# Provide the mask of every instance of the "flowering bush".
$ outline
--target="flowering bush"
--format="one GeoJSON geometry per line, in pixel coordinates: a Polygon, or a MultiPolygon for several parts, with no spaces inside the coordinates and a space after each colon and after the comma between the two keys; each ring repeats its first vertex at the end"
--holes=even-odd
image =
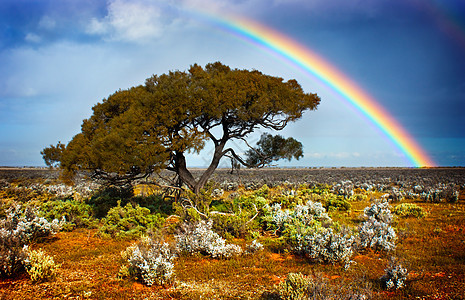
{"type": "Polygon", "coordinates": [[[26,257],[24,263],[27,272],[30,276],[31,280],[35,282],[48,280],[56,277],[59,265],[55,264],[53,257],[47,255],[44,251],[40,250],[31,250],[25,249],[26,257]]]}
{"type": "Polygon", "coordinates": [[[359,243],[360,247],[365,248],[371,248],[377,250],[383,250],[390,251],[395,249],[396,245],[397,236],[393,228],[388,224],[378,221],[373,218],[369,218],[367,221],[363,222],[359,228],[359,243]]]}
{"type": "Polygon", "coordinates": [[[137,278],[141,278],[146,284],[150,286],[154,284],[167,284],[173,281],[174,277],[174,266],[173,261],[176,256],[174,252],[171,249],[168,243],[157,242],[147,236],[142,236],[139,242],[129,246],[126,250],[121,252],[122,257],[128,264],[121,267],[119,274],[122,277],[126,277],[131,276],[137,278]]]}
{"type": "Polygon", "coordinates": [[[225,240],[212,230],[212,222],[211,220],[207,222],[201,221],[195,224],[184,225],[183,232],[175,236],[176,242],[176,247],[179,252],[191,254],[199,253],[211,256],[214,258],[229,258],[236,255],[240,255],[242,253],[242,249],[240,246],[232,244],[226,244],[225,240]]]}
{"type": "Polygon", "coordinates": [[[408,273],[407,269],[403,267],[400,263],[395,262],[393,259],[385,270],[385,274],[381,277],[381,280],[386,288],[389,289],[399,289],[405,286],[405,280],[407,279],[408,273]]]}
{"type": "Polygon", "coordinates": [[[60,229],[62,223],[55,219],[50,223],[44,218],[37,216],[36,209],[28,208],[23,212],[20,205],[14,204],[11,208],[7,210],[6,218],[0,220],[0,276],[10,276],[22,270],[24,262],[26,258],[25,245],[41,237],[45,237],[55,233],[60,229]]]}

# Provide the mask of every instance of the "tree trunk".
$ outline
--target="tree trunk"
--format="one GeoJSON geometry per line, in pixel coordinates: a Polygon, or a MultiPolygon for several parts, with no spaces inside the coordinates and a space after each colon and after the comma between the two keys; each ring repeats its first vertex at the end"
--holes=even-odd
{"type": "Polygon", "coordinates": [[[222,141],[215,146],[215,151],[211,162],[209,166],[205,172],[204,172],[199,180],[196,185],[194,191],[195,194],[198,194],[208,181],[208,180],[211,176],[218,166],[221,159],[223,155],[223,150],[226,143],[225,141],[222,141]]]}
{"type": "Polygon", "coordinates": [[[184,156],[183,152],[176,152],[175,155],[175,170],[176,172],[179,176],[182,182],[188,185],[188,186],[191,190],[195,191],[197,184],[196,180],[195,179],[191,173],[187,168],[185,156],[184,156]]]}

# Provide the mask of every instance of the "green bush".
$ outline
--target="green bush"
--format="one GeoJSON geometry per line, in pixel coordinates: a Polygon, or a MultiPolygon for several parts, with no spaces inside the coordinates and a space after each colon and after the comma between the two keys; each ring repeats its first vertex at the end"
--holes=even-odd
{"type": "Polygon", "coordinates": [[[327,211],[336,210],[345,211],[349,211],[351,208],[351,204],[346,200],[345,200],[343,196],[337,196],[332,194],[328,194],[330,195],[326,197],[323,202],[323,205],[327,211]]]}
{"type": "Polygon", "coordinates": [[[413,203],[404,203],[396,206],[393,211],[396,214],[402,217],[411,217],[422,218],[426,216],[426,214],[425,210],[421,207],[413,203]]]}
{"type": "Polygon", "coordinates": [[[94,211],[94,216],[99,219],[105,217],[109,210],[117,205],[118,201],[122,202],[124,205],[129,202],[129,199],[133,197],[133,189],[129,187],[125,188],[119,187],[108,187],[100,191],[99,191],[89,199],[88,199],[87,203],[93,207],[94,211]]]}
{"type": "Polygon", "coordinates": [[[49,280],[55,278],[57,274],[57,271],[60,265],[55,264],[53,257],[47,255],[44,251],[40,250],[26,250],[27,257],[24,262],[26,270],[30,277],[33,282],[37,282],[49,280]]]}
{"type": "Polygon", "coordinates": [[[286,300],[309,299],[310,293],[309,289],[312,282],[311,280],[300,273],[289,273],[286,279],[277,286],[277,290],[280,297],[280,299],[286,300]]]}
{"type": "Polygon", "coordinates": [[[330,299],[335,300],[346,300],[369,299],[370,294],[370,290],[364,290],[363,287],[352,287],[341,281],[335,284],[332,284],[326,279],[321,276],[317,277],[307,277],[299,273],[289,273],[285,281],[281,282],[276,288],[279,299],[286,300],[307,300],[305,299],[322,300],[330,299]]]}
{"type": "Polygon", "coordinates": [[[81,201],[75,200],[62,201],[60,200],[54,200],[43,203],[40,208],[41,215],[51,222],[54,218],[60,220],[64,217],[67,221],[62,226],[62,230],[71,230],[77,227],[87,227],[94,228],[97,222],[95,218],[93,218],[93,210],[91,206],[81,201]]]}
{"type": "Polygon", "coordinates": [[[151,230],[159,228],[164,224],[164,218],[159,214],[151,214],[149,209],[138,205],[134,206],[128,203],[126,206],[122,207],[120,202],[118,202],[116,207],[110,209],[106,217],[102,220],[103,224],[99,231],[99,234],[104,237],[114,237],[119,239],[136,237],[147,232],[147,230],[151,230]]]}

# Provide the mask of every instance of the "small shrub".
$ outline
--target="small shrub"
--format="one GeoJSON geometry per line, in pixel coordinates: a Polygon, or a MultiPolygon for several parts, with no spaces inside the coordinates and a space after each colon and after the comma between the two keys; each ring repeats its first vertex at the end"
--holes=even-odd
{"type": "Polygon", "coordinates": [[[60,265],[55,264],[53,257],[47,255],[44,251],[40,250],[26,250],[26,257],[24,263],[26,270],[30,277],[33,282],[37,282],[49,280],[55,278],[57,274],[57,271],[60,265]]]}
{"type": "Polygon", "coordinates": [[[44,217],[48,220],[59,219],[65,218],[66,222],[63,226],[63,229],[68,231],[73,229],[76,227],[88,227],[92,228],[96,226],[96,220],[92,217],[93,211],[91,206],[81,201],[73,200],[66,201],[56,200],[44,202],[40,208],[41,214],[44,217]]]}
{"type": "Polygon", "coordinates": [[[350,263],[350,259],[353,254],[354,249],[355,237],[349,233],[347,229],[340,232],[336,232],[331,228],[318,227],[320,228],[309,230],[303,234],[297,234],[294,239],[288,242],[291,243],[293,251],[299,254],[306,255],[311,259],[320,262],[333,263],[331,264],[339,263],[343,263],[348,267],[350,263]]]}
{"type": "Polygon", "coordinates": [[[393,228],[388,224],[379,221],[373,218],[369,218],[368,220],[362,223],[359,227],[359,233],[358,237],[359,241],[359,246],[362,248],[371,248],[375,250],[381,250],[390,251],[394,250],[396,246],[397,236],[393,228]]]}
{"type": "Polygon", "coordinates": [[[370,206],[365,208],[364,211],[364,215],[369,218],[373,218],[378,221],[388,224],[390,224],[392,220],[393,217],[389,208],[389,203],[386,201],[377,201],[370,206]]]}
{"type": "Polygon", "coordinates": [[[405,282],[407,278],[408,274],[408,272],[406,268],[402,267],[402,265],[394,260],[391,260],[391,261],[388,266],[385,270],[385,274],[381,277],[381,280],[385,287],[385,288],[390,289],[399,289],[405,286],[405,282]]]}
{"type": "Polygon", "coordinates": [[[289,273],[286,279],[277,286],[277,291],[281,299],[286,300],[309,299],[310,295],[310,289],[312,284],[312,280],[310,278],[306,277],[300,273],[289,273]]]}
{"type": "Polygon", "coordinates": [[[264,249],[264,246],[259,242],[256,239],[252,241],[252,243],[246,246],[246,252],[250,254],[260,251],[264,249]]]}
{"type": "Polygon", "coordinates": [[[327,211],[333,210],[348,211],[351,209],[351,204],[341,196],[332,196],[334,197],[329,197],[324,200],[324,206],[327,211]]]}
{"type": "Polygon", "coordinates": [[[396,206],[393,211],[396,214],[402,217],[411,217],[422,218],[427,215],[426,214],[425,210],[421,207],[415,204],[411,203],[404,203],[396,206]]]}
{"type": "Polygon", "coordinates": [[[364,214],[368,219],[359,226],[359,231],[358,242],[360,247],[365,248],[371,248],[377,250],[382,250],[389,251],[394,250],[396,246],[397,236],[394,230],[390,225],[390,223],[393,217],[389,208],[389,203],[385,201],[383,202],[377,202],[364,209],[364,214]]]}
{"type": "Polygon", "coordinates": [[[214,258],[229,258],[233,256],[239,255],[243,252],[240,246],[232,244],[226,244],[225,240],[212,230],[212,221],[207,222],[201,221],[195,224],[185,224],[183,227],[183,232],[175,236],[176,242],[176,247],[179,252],[190,254],[190,255],[198,253],[211,256],[214,258]]]}
{"type": "Polygon", "coordinates": [[[48,236],[57,232],[61,228],[61,223],[56,219],[49,223],[45,218],[39,217],[36,215],[37,210],[30,207],[23,211],[20,205],[14,204],[11,208],[6,211],[6,218],[0,220],[0,276],[11,276],[24,270],[24,262],[26,258],[25,245],[40,238],[48,236]]]}
{"type": "Polygon", "coordinates": [[[174,279],[174,266],[173,261],[176,256],[170,247],[168,243],[157,242],[147,236],[142,236],[139,242],[130,246],[124,251],[121,254],[127,264],[122,266],[119,273],[120,277],[128,277],[141,278],[145,284],[150,285],[157,284],[161,285],[171,283],[174,279]]]}
{"type": "Polygon", "coordinates": [[[134,207],[129,203],[123,207],[120,206],[120,201],[117,206],[109,210],[108,214],[103,220],[103,224],[99,231],[100,236],[109,237],[109,236],[122,239],[134,237],[142,235],[150,229],[160,228],[164,222],[164,218],[159,214],[151,214],[149,209],[138,205],[134,207]]]}
{"type": "Polygon", "coordinates": [[[321,276],[319,277],[307,277],[299,273],[289,273],[286,279],[275,287],[280,300],[304,300],[308,299],[319,300],[324,300],[328,299],[337,300],[362,300],[369,299],[369,295],[366,294],[358,289],[351,288],[342,282],[333,285],[326,279],[321,276]]]}

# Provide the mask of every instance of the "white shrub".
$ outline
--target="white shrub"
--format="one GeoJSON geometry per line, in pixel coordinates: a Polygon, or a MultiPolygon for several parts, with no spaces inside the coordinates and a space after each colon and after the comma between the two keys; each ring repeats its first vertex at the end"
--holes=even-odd
{"type": "Polygon", "coordinates": [[[395,261],[391,261],[387,268],[385,269],[385,273],[381,278],[381,280],[384,284],[387,289],[399,289],[405,286],[405,280],[407,279],[408,273],[407,269],[403,267],[400,263],[396,263],[395,261]]]}
{"type": "Polygon", "coordinates": [[[143,281],[150,286],[154,284],[165,284],[171,282],[174,276],[174,266],[173,261],[176,256],[167,243],[154,242],[150,237],[142,236],[140,242],[130,246],[120,254],[126,260],[130,267],[123,266],[121,273],[127,273],[123,275],[141,276],[143,281]]]}
{"type": "Polygon", "coordinates": [[[393,228],[388,224],[379,221],[373,218],[369,218],[367,221],[363,222],[359,228],[359,243],[362,248],[371,248],[377,250],[381,250],[390,251],[395,249],[397,237],[395,232],[393,228]]]}
{"type": "Polygon", "coordinates": [[[35,209],[29,208],[23,211],[19,205],[14,204],[7,212],[6,218],[0,220],[0,275],[5,276],[10,276],[24,268],[23,264],[26,258],[26,254],[23,249],[28,243],[41,237],[45,237],[55,233],[61,228],[61,224],[57,219],[52,222],[48,222],[45,218],[38,217],[35,209]]]}
{"type": "Polygon", "coordinates": [[[379,201],[374,203],[369,207],[365,207],[364,212],[365,216],[369,218],[371,217],[377,220],[378,221],[389,224],[391,223],[393,217],[391,212],[389,208],[389,203],[386,201],[379,201]]]}
{"type": "Polygon", "coordinates": [[[299,226],[312,226],[314,220],[319,221],[329,221],[331,220],[322,204],[318,202],[314,202],[310,200],[304,205],[297,205],[294,210],[282,210],[280,204],[276,203],[271,206],[265,206],[265,214],[264,220],[276,227],[277,230],[283,230],[286,224],[299,224],[299,226]]]}
{"type": "Polygon", "coordinates": [[[395,231],[390,225],[393,217],[387,201],[373,203],[370,207],[366,207],[364,211],[365,215],[368,219],[359,226],[359,243],[360,247],[364,248],[368,247],[377,250],[383,250],[390,251],[395,249],[397,238],[395,231]]]}
{"type": "Polygon", "coordinates": [[[350,263],[350,259],[353,254],[353,246],[356,238],[348,232],[344,231],[339,232],[334,232],[332,228],[325,228],[321,227],[319,228],[308,232],[303,235],[297,234],[294,242],[293,243],[293,251],[297,253],[307,255],[312,259],[320,262],[339,263],[343,263],[347,265],[350,263]]]}
{"type": "Polygon", "coordinates": [[[199,253],[209,255],[215,258],[229,258],[236,255],[240,255],[242,253],[242,249],[240,246],[232,244],[226,244],[225,240],[212,230],[212,222],[211,220],[207,222],[201,221],[196,224],[184,225],[184,232],[175,236],[176,242],[176,247],[178,251],[190,254],[194,254],[199,253]]]}
{"type": "Polygon", "coordinates": [[[256,240],[253,240],[251,244],[246,246],[247,253],[252,253],[263,250],[264,248],[264,246],[259,242],[255,239],[256,240]]]}

